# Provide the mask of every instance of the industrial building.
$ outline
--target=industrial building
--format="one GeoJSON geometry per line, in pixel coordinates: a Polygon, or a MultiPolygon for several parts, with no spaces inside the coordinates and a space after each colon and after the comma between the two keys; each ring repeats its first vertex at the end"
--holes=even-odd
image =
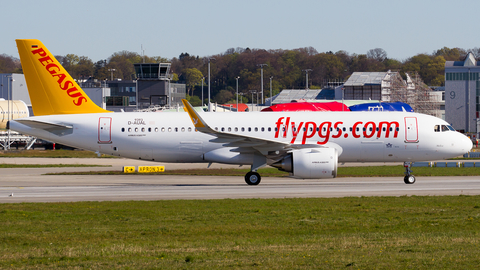
{"type": "Polygon", "coordinates": [[[417,74],[406,74],[406,80],[397,72],[388,71],[386,72],[354,72],[345,83],[343,88],[337,88],[335,94],[335,100],[377,100],[385,102],[403,102],[408,104],[417,112],[432,115],[441,118],[446,114],[441,110],[442,106],[442,96],[441,92],[435,91],[426,86],[417,74]]]}
{"type": "Polygon", "coordinates": [[[21,100],[31,107],[31,102],[29,96],[27,87],[24,75],[22,74],[9,73],[0,74],[0,98],[7,100],[21,100]]]}
{"type": "Polygon", "coordinates": [[[472,53],[468,53],[464,61],[446,61],[445,66],[445,101],[446,121],[450,123],[457,130],[477,136],[480,131],[480,83],[480,68],[479,64],[472,53]]]}

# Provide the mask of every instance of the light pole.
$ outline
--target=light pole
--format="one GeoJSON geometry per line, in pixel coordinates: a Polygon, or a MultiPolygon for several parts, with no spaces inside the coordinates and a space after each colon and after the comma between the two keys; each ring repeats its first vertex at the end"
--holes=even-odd
{"type": "MultiPolygon", "coordinates": [[[[255,90],[250,90],[250,91],[252,95],[252,100],[251,98],[252,106],[252,112],[253,110],[253,94],[258,92],[255,90]]],[[[258,94],[257,96],[257,101],[258,99],[258,94]]]]}
{"type": "Polygon", "coordinates": [[[117,69],[109,69],[107,70],[111,72],[111,81],[113,81],[113,72],[117,71],[115,70],[117,69]]]}
{"type": "Polygon", "coordinates": [[[306,73],[306,88],[304,89],[308,90],[309,89],[308,82],[308,72],[313,70],[311,69],[306,69],[301,71],[305,71],[306,73]]]}
{"type": "Polygon", "coordinates": [[[211,60],[215,60],[215,58],[208,58],[208,111],[211,112],[211,104],[209,103],[211,103],[210,99],[211,101],[210,94],[210,84],[211,86],[210,79],[210,64],[211,60]]]}
{"type": "Polygon", "coordinates": [[[238,76],[234,79],[236,79],[236,107],[238,113],[238,79],[241,77],[239,76],[238,76]]]}
{"type": "Polygon", "coordinates": [[[104,83],[102,89],[102,108],[105,109],[106,109],[105,93],[106,84],[106,80],[105,78],[104,83]]]}
{"type": "Polygon", "coordinates": [[[139,98],[138,93],[138,78],[136,78],[135,83],[135,87],[136,103],[136,110],[138,111],[139,106],[137,105],[139,105],[138,96],[139,98]]]}
{"type": "Polygon", "coordinates": [[[203,106],[204,98],[204,83],[205,77],[202,77],[202,95],[201,93],[202,98],[201,102],[201,106],[203,106]]]}
{"type": "Polygon", "coordinates": [[[264,102],[263,87],[263,68],[264,66],[268,66],[268,64],[259,64],[259,65],[261,68],[261,101],[263,105],[264,102]]]}
{"type": "Polygon", "coordinates": [[[273,99],[272,92],[272,82],[273,76],[270,76],[270,106],[272,106],[273,99]]]}

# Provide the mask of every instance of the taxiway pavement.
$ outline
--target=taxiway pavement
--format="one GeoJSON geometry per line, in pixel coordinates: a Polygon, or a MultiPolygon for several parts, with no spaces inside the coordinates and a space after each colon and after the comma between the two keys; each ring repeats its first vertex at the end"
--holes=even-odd
{"type": "MultiPolygon", "coordinates": [[[[34,168],[0,169],[0,203],[33,202],[109,201],[132,200],[208,199],[239,198],[331,197],[359,196],[448,195],[480,195],[480,177],[476,176],[464,177],[417,177],[417,182],[412,185],[403,184],[403,176],[393,177],[367,177],[341,178],[317,180],[302,180],[287,178],[263,177],[259,186],[247,186],[242,176],[184,176],[160,175],[43,175],[49,172],[115,170],[119,170],[124,166],[159,165],[155,163],[137,160],[115,159],[64,159],[20,158],[10,159],[0,158],[0,163],[33,164],[86,164],[109,165],[113,167],[61,168],[34,168]]],[[[188,168],[205,168],[207,164],[163,164],[167,169],[188,168]]],[[[219,164],[213,164],[214,168],[239,167],[219,164]]]]}

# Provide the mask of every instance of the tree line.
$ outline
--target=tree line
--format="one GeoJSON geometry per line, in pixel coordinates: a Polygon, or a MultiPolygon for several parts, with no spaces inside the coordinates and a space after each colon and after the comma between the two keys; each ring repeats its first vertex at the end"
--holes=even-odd
{"type": "MultiPolygon", "coordinates": [[[[135,52],[124,51],[116,52],[106,59],[94,62],[86,56],[78,56],[74,54],[68,54],[64,56],[56,56],[58,60],[75,79],[82,80],[92,78],[99,80],[109,80],[113,77],[124,80],[131,80],[135,79],[134,63],[148,63],[171,62],[172,81],[186,84],[189,98],[193,104],[200,104],[202,78],[205,87],[204,98],[206,99],[208,64],[210,60],[211,84],[211,97],[214,102],[223,103],[232,102],[235,98],[237,76],[239,93],[244,94],[239,98],[245,102],[251,99],[250,90],[261,91],[260,64],[264,64],[263,69],[264,87],[265,96],[269,96],[270,82],[271,77],[273,94],[276,94],[283,89],[306,89],[306,70],[308,70],[309,89],[321,89],[327,81],[346,81],[353,72],[384,72],[389,70],[398,71],[404,76],[405,72],[417,72],[427,85],[436,86],[444,85],[444,69],[445,61],[462,61],[470,50],[476,55],[480,55],[480,48],[466,49],[445,47],[428,54],[418,54],[403,61],[389,58],[386,51],[380,48],[372,49],[365,54],[351,54],[345,51],[330,52],[319,52],[313,46],[291,50],[272,50],[241,48],[231,48],[223,53],[206,57],[201,57],[183,53],[172,59],[157,57],[142,56],[135,52]]],[[[0,54],[0,73],[22,73],[20,62],[16,57],[0,54]]]]}

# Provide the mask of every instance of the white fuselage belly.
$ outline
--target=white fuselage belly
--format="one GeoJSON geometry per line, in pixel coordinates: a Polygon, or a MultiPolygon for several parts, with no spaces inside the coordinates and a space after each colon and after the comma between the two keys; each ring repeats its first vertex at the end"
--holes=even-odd
{"type": "MultiPolygon", "coordinates": [[[[448,124],[441,119],[421,114],[396,112],[251,112],[249,113],[203,113],[202,116],[211,128],[228,133],[240,134],[252,137],[298,144],[311,144],[330,147],[332,143],[340,146],[343,151],[339,157],[339,162],[369,162],[424,161],[454,157],[469,151],[468,144],[458,135],[464,136],[455,131],[434,132],[434,125],[448,124]]],[[[30,127],[14,121],[10,124],[11,129],[54,142],[111,155],[161,162],[206,162],[203,158],[203,154],[222,147],[222,143],[209,142],[216,137],[196,131],[187,112],[159,112],[157,113],[113,113],[45,116],[33,117],[29,119],[73,126],[72,131],[63,134],[30,127]]]]}

